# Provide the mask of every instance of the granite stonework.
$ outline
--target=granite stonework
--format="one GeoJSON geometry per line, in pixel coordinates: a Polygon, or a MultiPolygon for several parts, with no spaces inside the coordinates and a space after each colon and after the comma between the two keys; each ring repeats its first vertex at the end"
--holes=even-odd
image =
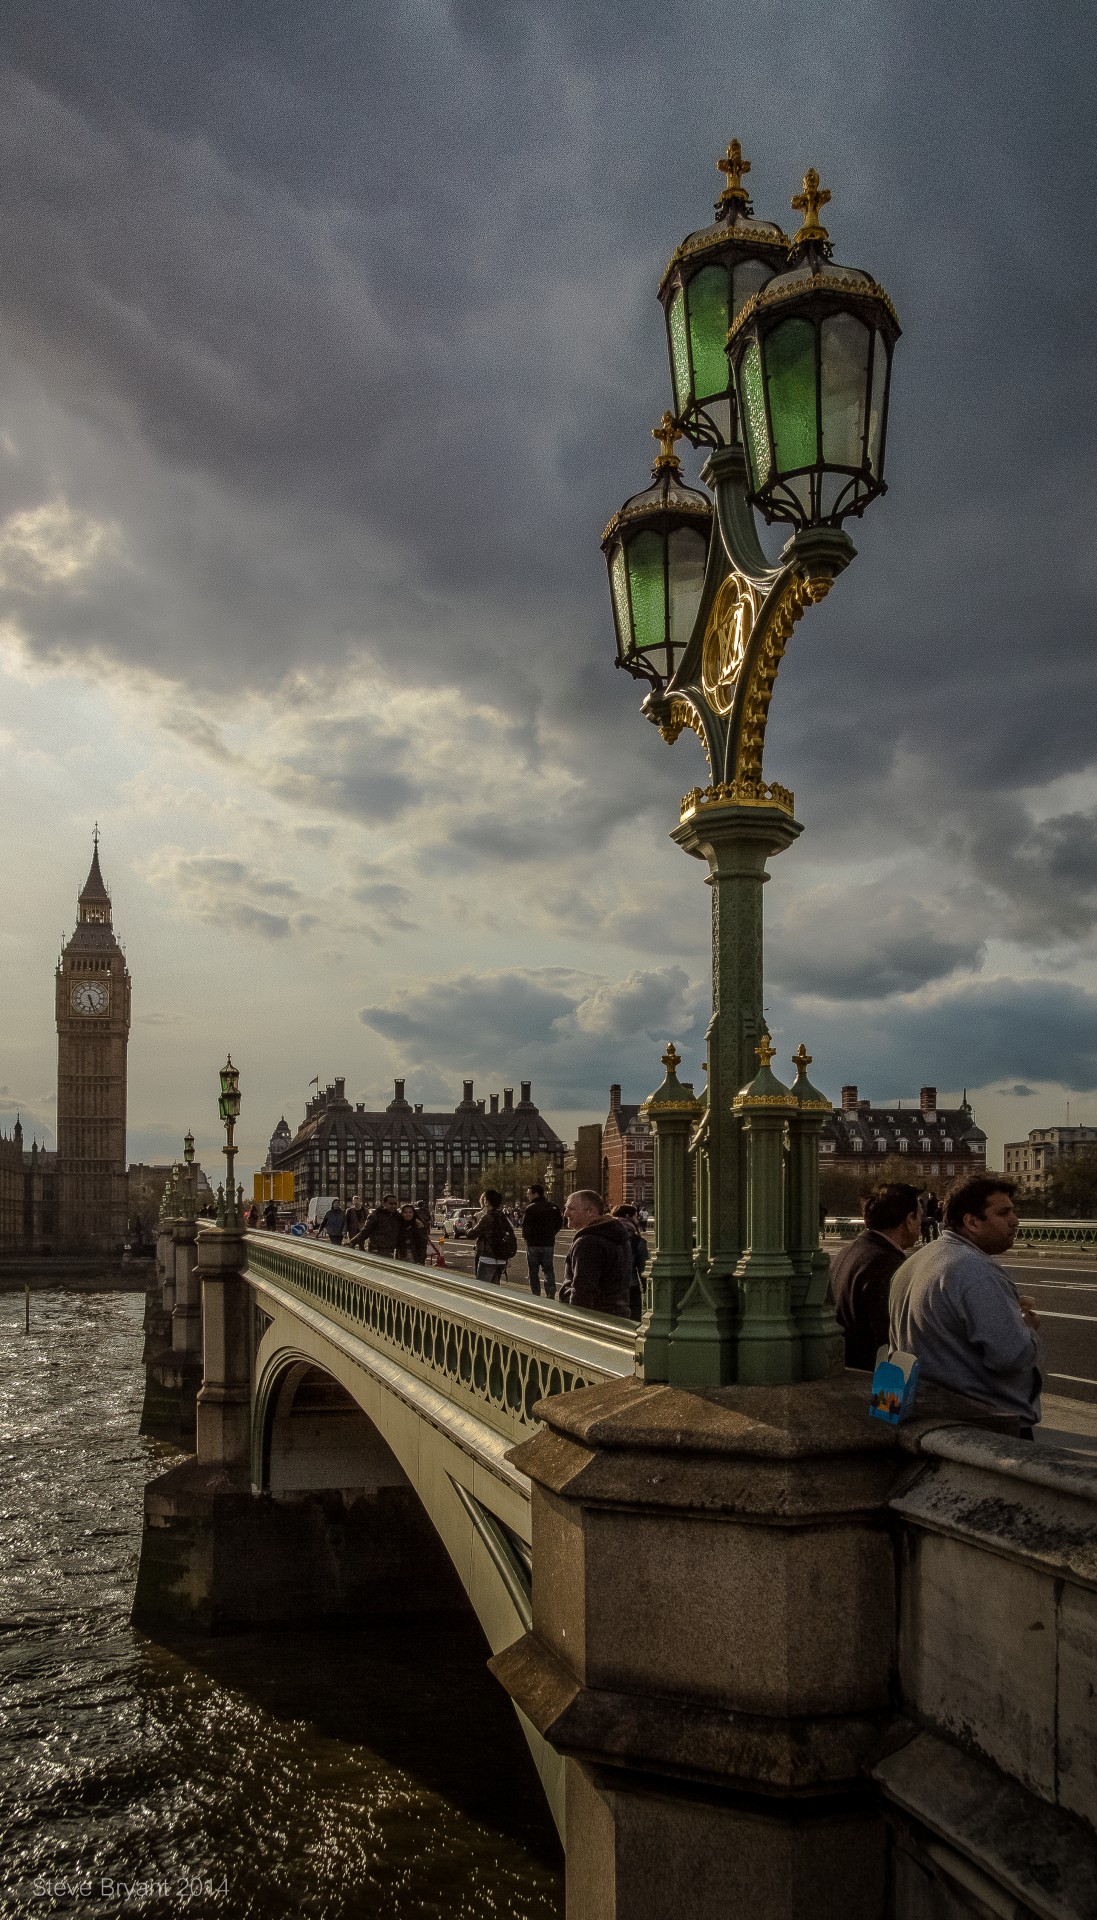
{"type": "Polygon", "coordinates": [[[532,1481],[533,1617],[531,1632],[491,1663],[513,1700],[552,1747],[567,1757],[568,1920],[724,1919],[921,1920],[922,1914],[1021,1913],[1017,1859],[1000,1885],[1011,1904],[986,1907],[986,1889],[1005,1868],[976,1813],[996,1783],[1020,1798],[1028,1817],[1030,1880],[1073,1838],[1075,1864],[1064,1904],[1046,1909],[1075,1920],[1097,1908],[1073,1905],[1097,1856],[1084,1824],[1093,1791],[1094,1620],[1064,1571],[1088,1564],[1088,1529],[1097,1519],[1097,1474],[1052,1463],[1021,1500],[1002,1476],[1037,1469],[1032,1450],[966,1402],[922,1390],[917,1420],[895,1430],[867,1419],[865,1377],[848,1374],[791,1387],[688,1391],[630,1381],[586,1389],[540,1404],[543,1430],[510,1455],[532,1481]],[[912,1801],[901,1757],[923,1723],[945,1755],[984,1770],[966,1798],[951,1778],[937,1813],[912,1801]],[[922,1513],[943,1473],[952,1539],[922,1513]],[[1072,1657],[1071,1705],[1055,1700],[1072,1657]],[[944,1462],[954,1436],[964,1460],[944,1462]]]}

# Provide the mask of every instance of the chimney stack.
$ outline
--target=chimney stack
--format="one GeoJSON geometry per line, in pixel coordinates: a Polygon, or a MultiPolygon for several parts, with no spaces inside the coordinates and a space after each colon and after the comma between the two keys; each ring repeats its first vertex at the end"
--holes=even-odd
{"type": "Polygon", "coordinates": [[[936,1120],[937,1096],[937,1091],[935,1087],[923,1086],[920,1090],[920,1109],[922,1113],[928,1120],[932,1121],[936,1120]]]}
{"type": "Polygon", "coordinates": [[[463,1081],[463,1100],[462,1104],[467,1105],[473,1104],[473,1090],[474,1084],[471,1079],[463,1081]]]}
{"type": "Polygon", "coordinates": [[[521,1092],[520,1104],[529,1106],[531,1103],[531,1081],[520,1082],[521,1092]]]}
{"type": "Polygon", "coordinates": [[[844,1085],[841,1091],[841,1108],[843,1112],[858,1110],[858,1091],[856,1085],[844,1085]]]}
{"type": "Polygon", "coordinates": [[[395,1092],[395,1103],[405,1103],[405,1080],[401,1078],[397,1078],[394,1082],[395,1092]]]}
{"type": "Polygon", "coordinates": [[[499,1096],[497,1092],[490,1095],[490,1111],[491,1115],[498,1115],[499,1109],[499,1096]]]}
{"type": "Polygon", "coordinates": [[[513,1112],[513,1088],[507,1088],[505,1087],[503,1091],[504,1105],[504,1112],[513,1112]]]}

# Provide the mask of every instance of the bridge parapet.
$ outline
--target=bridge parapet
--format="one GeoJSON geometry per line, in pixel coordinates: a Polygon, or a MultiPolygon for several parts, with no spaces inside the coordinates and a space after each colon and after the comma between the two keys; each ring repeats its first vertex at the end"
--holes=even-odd
{"type": "Polygon", "coordinates": [[[534,1297],[520,1298],[467,1277],[351,1250],[259,1232],[246,1236],[246,1278],[284,1289],[436,1389],[508,1440],[524,1440],[537,1425],[533,1410],[538,1401],[557,1394],[630,1376],[634,1367],[635,1329],[631,1323],[534,1297]]]}

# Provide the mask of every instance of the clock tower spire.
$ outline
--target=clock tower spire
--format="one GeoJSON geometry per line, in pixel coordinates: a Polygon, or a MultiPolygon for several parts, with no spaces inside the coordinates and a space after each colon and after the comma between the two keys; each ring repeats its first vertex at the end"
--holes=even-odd
{"type": "Polygon", "coordinates": [[[79,897],[75,931],[62,950],[56,973],[56,1015],[58,1035],[57,1129],[60,1245],[65,1249],[113,1253],[124,1243],[127,1220],[126,1133],[127,1053],[130,1018],[130,975],[112,923],[112,902],[99,865],[99,829],[95,825],[91,866],[79,897]]]}

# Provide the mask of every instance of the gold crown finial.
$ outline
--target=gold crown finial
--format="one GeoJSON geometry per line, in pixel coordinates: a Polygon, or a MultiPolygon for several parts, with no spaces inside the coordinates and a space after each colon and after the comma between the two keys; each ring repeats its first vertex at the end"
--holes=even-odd
{"type": "Polygon", "coordinates": [[[829,190],[821,187],[819,173],[813,166],[805,173],[801,192],[791,198],[791,206],[804,214],[804,221],[794,240],[794,245],[801,245],[811,242],[818,244],[826,242],[829,238],[828,230],[819,223],[818,215],[820,207],[830,202],[831,194],[829,190]]]}
{"type": "Polygon", "coordinates": [[[718,205],[722,207],[736,206],[745,209],[749,206],[749,194],[742,184],[742,177],[751,170],[751,163],[743,155],[740,141],[736,137],[728,145],[725,156],[717,161],[718,170],[726,176],[726,184],[721,194],[718,205]]]}
{"type": "Polygon", "coordinates": [[[681,1063],[681,1058],[674,1045],[673,1041],[669,1041],[666,1050],[660,1058],[669,1075],[675,1073],[677,1068],[681,1063]]]}
{"type": "Polygon", "coordinates": [[[763,1068],[768,1068],[771,1061],[775,1055],[776,1049],[771,1043],[769,1034],[764,1031],[760,1044],[755,1050],[763,1068]]]}
{"type": "Polygon", "coordinates": [[[675,444],[682,436],[671,412],[667,409],[663,414],[659,425],[652,431],[652,435],[660,444],[660,451],[653,464],[653,475],[658,476],[665,471],[680,472],[680,463],[674,451],[675,444]]]}
{"type": "Polygon", "coordinates": [[[796,1067],[799,1075],[804,1075],[808,1066],[812,1063],[812,1057],[807,1051],[805,1045],[802,1041],[792,1058],[793,1063],[796,1067]]]}

